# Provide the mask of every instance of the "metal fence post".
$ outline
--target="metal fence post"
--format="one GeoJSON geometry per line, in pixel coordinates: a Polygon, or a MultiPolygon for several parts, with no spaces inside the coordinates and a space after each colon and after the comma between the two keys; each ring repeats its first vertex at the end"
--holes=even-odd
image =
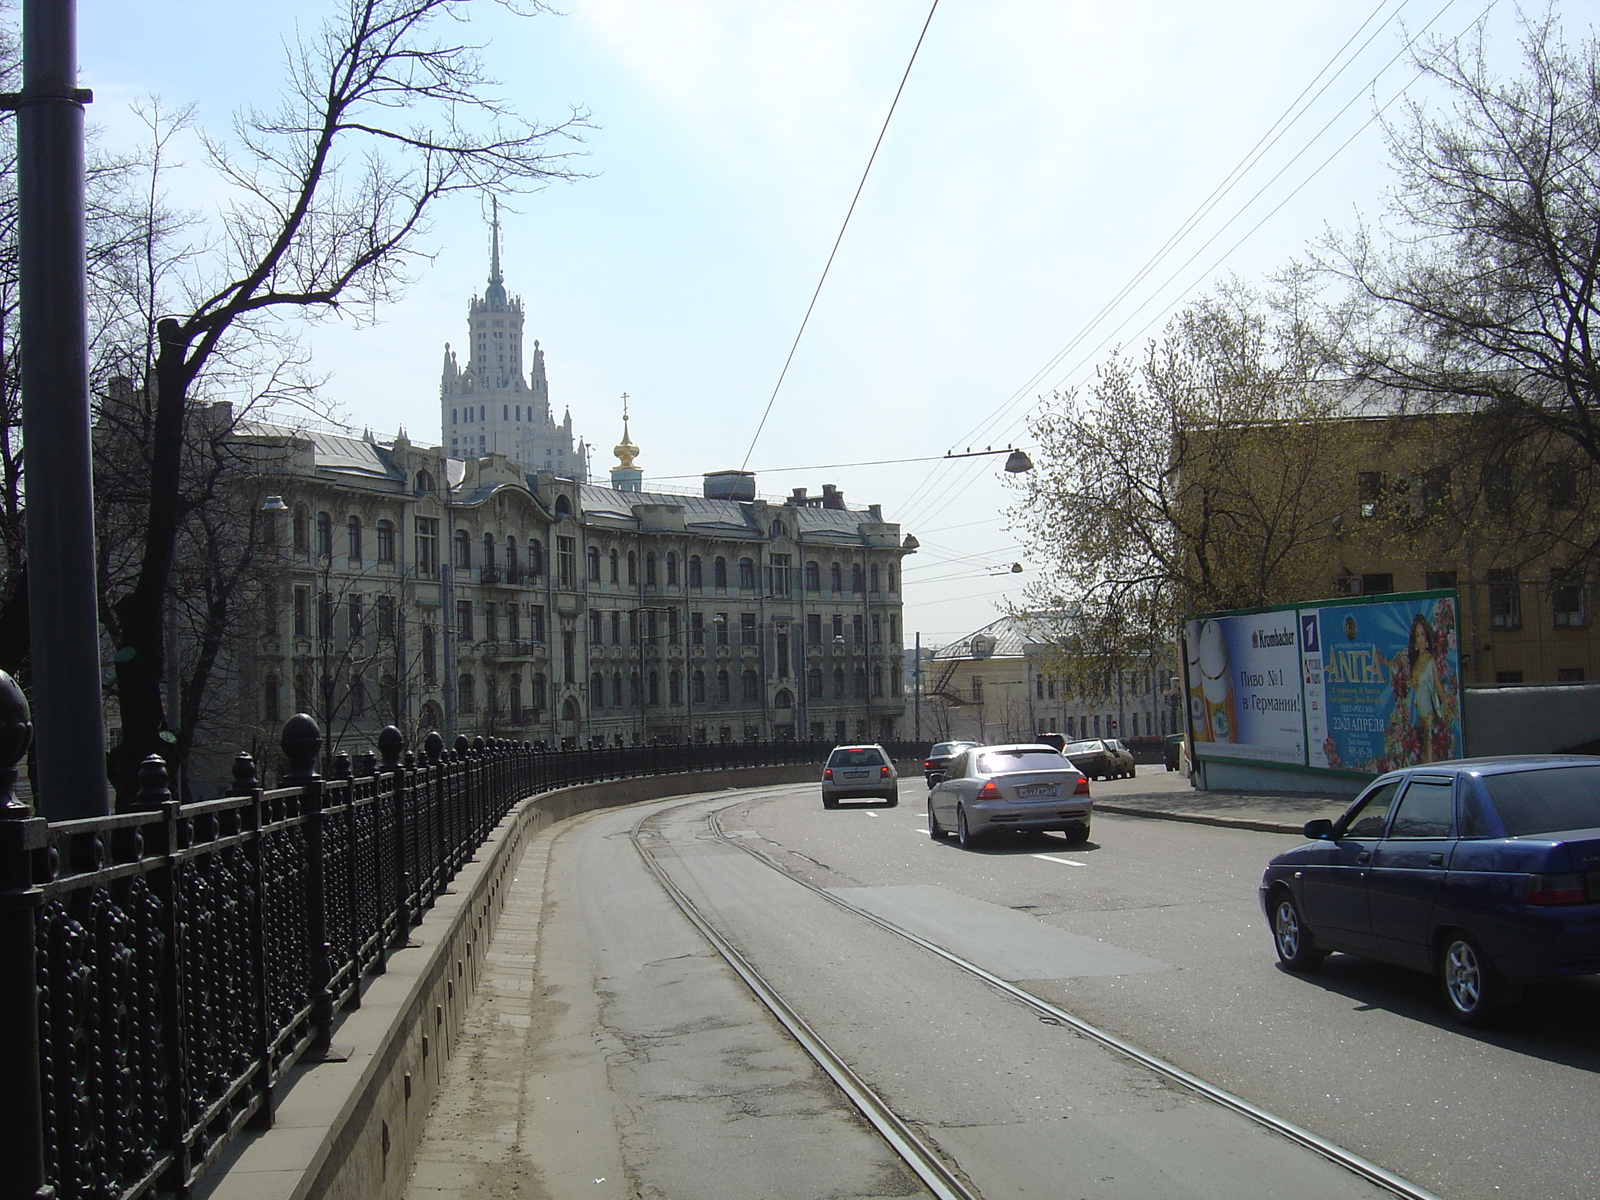
{"type": "Polygon", "coordinates": [[[328,938],[324,853],[323,779],[314,767],[323,744],[320,729],[313,718],[303,713],[292,716],[285,726],[280,745],[289,763],[283,781],[300,789],[300,811],[305,819],[307,863],[307,932],[313,1036],[304,1058],[309,1062],[325,1058],[332,1043],[333,999],[329,986],[331,979],[331,948],[328,938]]]}
{"type": "Polygon", "coordinates": [[[231,796],[251,797],[250,837],[248,854],[252,873],[251,916],[252,986],[258,1008],[255,1024],[253,1052],[258,1064],[254,1089],[259,1097],[258,1106],[249,1123],[251,1129],[261,1131],[272,1128],[274,1092],[270,1057],[272,1037],[269,991],[267,977],[266,912],[266,867],[263,829],[267,819],[254,759],[248,752],[240,751],[233,764],[231,796]]]}

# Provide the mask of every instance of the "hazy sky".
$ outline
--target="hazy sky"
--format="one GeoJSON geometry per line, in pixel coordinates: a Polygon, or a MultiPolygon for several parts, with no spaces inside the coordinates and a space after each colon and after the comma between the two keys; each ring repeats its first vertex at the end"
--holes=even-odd
{"type": "MultiPolygon", "coordinates": [[[[836,482],[852,504],[878,503],[923,545],[906,566],[906,627],[936,645],[986,623],[1030,575],[989,575],[1023,555],[997,459],[866,467],[834,466],[1026,441],[1025,421],[1039,394],[1084,378],[1110,347],[1151,337],[1178,302],[1227,270],[1255,280],[1298,253],[1325,228],[1377,210],[1387,179],[1383,141],[1371,115],[1416,78],[1401,50],[1419,29],[1455,37],[1487,11],[1498,55],[1514,56],[1514,9],[1480,0],[942,0],[807,333],[749,464],[766,496],[836,482]],[[1186,234],[1186,224],[1270,132],[1277,139],[1186,234]],[[1180,232],[1168,255],[1118,302],[1118,296],[1180,232]]],[[[471,28],[504,92],[526,115],[557,121],[575,104],[593,113],[579,165],[594,177],[556,186],[503,208],[505,274],[546,354],[556,418],[569,406],[603,480],[620,430],[618,395],[628,391],[646,481],[695,488],[699,473],[742,463],[924,19],[928,0],[567,0],[564,14],[521,19],[485,2],[471,28]]],[[[314,28],[332,3],[217,4],[215,0],[79,0],[82,82],[97,94],[91,115],[113,147],[138,136],[126,105],[144,95],[196,106],[200,125],[222,134],[236,106],[269,100],[278,84],[283,40],[314,28]]],[[[329,395],[350,425],[436,443],[442,343],[464,344],[467,297],[482,289],[487,268],[486,206],[464,200],[441,212],[426,242],[435,255],[404,299],[371,328],[324,325],[310,338],[329,395]]],[[[173,199],[214,214],[220,199],[191,143],[173,199]]],[[[1569,35],[1583,34],[1594,5],[1565,6],[1569,35]]]]}

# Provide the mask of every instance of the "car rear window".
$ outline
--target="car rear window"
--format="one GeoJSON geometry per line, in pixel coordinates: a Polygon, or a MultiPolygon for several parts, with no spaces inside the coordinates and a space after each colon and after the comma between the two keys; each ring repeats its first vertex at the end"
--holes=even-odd
{"type": "Polygon", "coordinates": [[[980,755],[978,775],[991,775],[1025,771],[1062,770],[1070,769],[1070,764],[1058,753],[1037,748],[985,751],[980,755]]]}
{"type": "Polygon", "coordinates": [[[1064,754],[1085,754],[1102,752],[1104,748],[1100,741],[1081,741],[1069,744],[1064,750],[1064,754]]]}
{"type": "Polygon", "coordinates": [[[1600,764],[1541,769],[1484,776],[1483,783],[1510,837],[1578,829],[1600,828],[1600,764]]]}
{"type": "Polygon", "coordinates": [[[952,743],[941,743],[933,745],[929,752],[929,757],[948,756],[952,755],[955,751],[961,747],[961,743],[952,743]]]}
{"type": "Polygon", "coordinates": [[[826,765],[830,767],[853,766],[876,766],[883,765],[883,757],[876,748],[844,748],[834,750],[826,765]]]}

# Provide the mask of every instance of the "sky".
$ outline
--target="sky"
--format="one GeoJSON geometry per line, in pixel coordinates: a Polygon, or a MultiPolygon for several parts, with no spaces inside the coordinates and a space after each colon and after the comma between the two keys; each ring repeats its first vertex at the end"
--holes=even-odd
{"type": "MultiPolygon", "coordinates": [[[[763,496],[838,484],[852,507],[876,503],[922,546],[905,564],[905,630],[936,646],[983,626],[1017,601],[1048,541],[1015,526],[1000,457],[863,465],[1028,442],[1027,418],[1054,389],[1081,384],[1114,347],[1138,348],[1184,302],[1227,273],[1260,282],[1325,233],[1377,215],[1390,179],[1378,107],[1436,101],[1404,54],[1408,38],[1458,35],[1485,18],[1495,62],[1514,67],[1517,29],[1510,0],[940,0],[804,336],[774,401],[774,388],[930,8],[925,0],[568,0],[559,12],[526,17],[480,1],[468,27],[503,95],[525,116],[555,123],[577,106],[591,115],[575,165],[586,177],[502,202],[504,274],[545,354],[556,420],[569,408],[601,480],[611,465],[626,391],[646,485],[696,490],[700,473],[748,464],[763,496]]],[[[79,0],[81,83],[96,93],[90,116],[107,148],[136,145],[142,129],[128,106],[151,97],[194,108],[196,127],[226,139],[234,110],[271,101],[280,84],[285,41],[315,31],[333,0],[218,5],[214,0],[79,0]]],[[[487,201],[463,197],[440,209],[422,244],[429,254],[405,295],[364,328],[338,319],[306,331],[326,401],[350,427],[437,444],[443,343],[464,344],[467,303],[488,274],[487,201]]],[[[194,136],[181,140],[170,200],[213,219],[227,200],[194,136]]],[[[1597,8],[1577,1],[1558,7],[1570,37],[1583,35],[1597,8]]]]}

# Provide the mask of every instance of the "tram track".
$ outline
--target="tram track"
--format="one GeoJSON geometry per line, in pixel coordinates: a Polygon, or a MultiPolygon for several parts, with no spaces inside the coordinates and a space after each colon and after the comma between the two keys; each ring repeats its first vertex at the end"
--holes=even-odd
{"type": "MultiPolygon", "coordinates": [[[[712,839],[745,853],[769,869],[838,908],[940,958],[1038,1015],[1042,1022],[1065,1028],[1182,1088],[1332,1162],[1368,1182],[1406,1200],[1442,1200],[1437,1195],[1303,1127],[1293,1123],[1144,1050],[956,954],[795,874],[746,840],[729,834],[720,820],[728,809],[769,799],[777,793],[746,794],[705,814],[706,827],[712,839]]],[[[823,1069],[902,1160],[940,1200],[981,1200],[981,1193],[946,1161],[945,1156],[897,1113],[801,1015],[710,920],[672,878],[645,843],[644,827],[705,799],[700,799],[649,814],[633,825],[628,836],[643,863],[675,905],[807,1053],[823,1069]]]]}

